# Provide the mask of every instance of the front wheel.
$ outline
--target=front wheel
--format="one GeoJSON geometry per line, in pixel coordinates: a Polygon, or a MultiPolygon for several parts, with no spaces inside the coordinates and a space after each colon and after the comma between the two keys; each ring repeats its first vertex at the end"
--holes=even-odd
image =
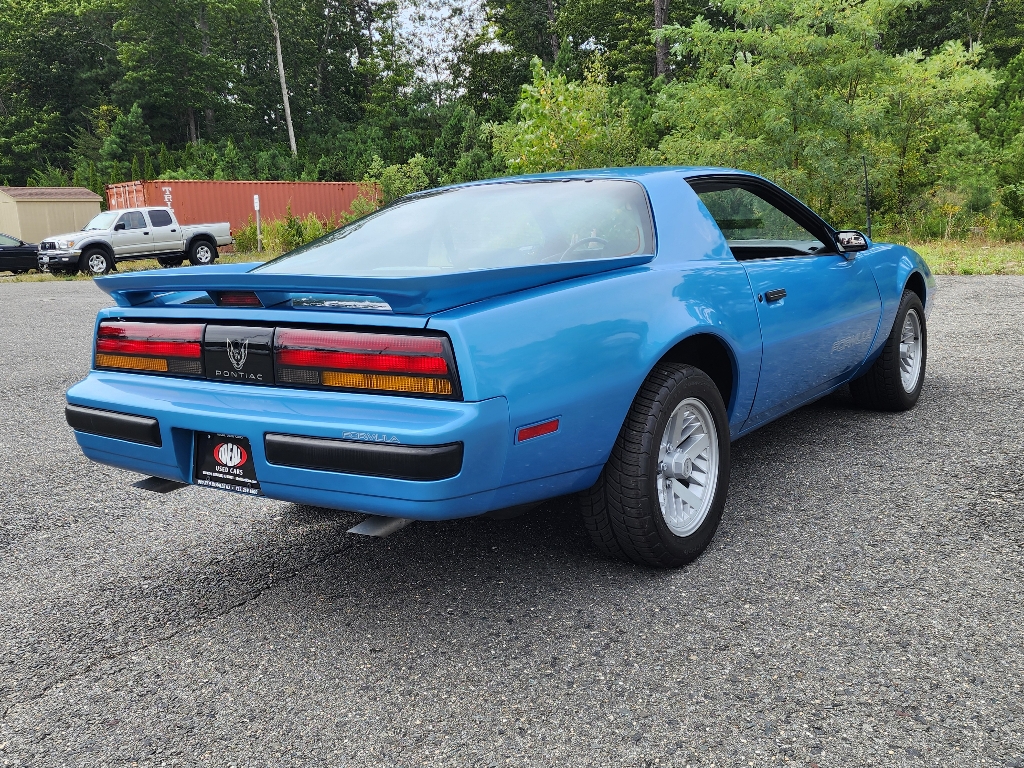
{"type": "Polygon", "coordinates": [[[216,259],[216,248],[206,241],[196,241],[190,246],[189,260],[192,265],[198,266],[209,265],[216,259]]]}
{"type": "Polygon", "coordinates": [[[82,273],[94,276],[101,276],[109,273],[113,268],[113,261],[107,253],[98,249],[85,252],[81,258],[79,264],[79,269],[82,273]]]}
{"type": "Polygon", "coordinates": [[[923,386],[927,356],[927,330],[922,302],[916,293],[906,289],[903,294],[892,329],[878,358],[864,374],[850,382],[851,393],[859,406],[876,410],[891,411],[910,410],[918,400],[923,386]]]}
{"type": "Polygon", "coordinates": [[[716,385],[705,373],[687,364],[664,364],[652,372],[637,395],[596,486],[580,495],[584,522],[596,546],[607,555],[626,558],[648,566],[677,567],[696,559],[708,546],[720,522],[728,490],[730,463],[730,439],[725,405],[716,385]]]}

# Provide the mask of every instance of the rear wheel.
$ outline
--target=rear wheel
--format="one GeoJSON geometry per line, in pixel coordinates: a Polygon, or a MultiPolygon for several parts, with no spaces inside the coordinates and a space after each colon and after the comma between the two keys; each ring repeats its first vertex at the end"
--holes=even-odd
{"type": "Polygon", "coordinates": [[[216,257],[216,247],[211,245],[209,242],[202,240],[192,242],[190,249],[189,260],[192,265],[199,266],[212,264],[216,257]]]}
{"type": "Polygon", "coordinates": [[[728,490],[730,455],[729,433],[725,406],[717,387],[705,373],[689,365],[668,364],[657,367],[644,383],[633,404],[596,486],[580,495],[585,524],[596,546],[605,554],[656,567],[676,567],[692,561],[706,549],[719,525],[728,490]]]}
{"type": "Polygon", "coordinates": [[[107,253],[99,249],[94,249],[84,253],[80,259],[79,264],[79,270],[84,273],[94,276],[100,276],[109,273],[113,267],[113,261],[107,253]]]}
{"type": "Polygon", "coordinates": [[[902,297],[891,332],[877,360],[863,375],[850,382],[851,393],[860,407],[886,411],[899,411],[911,409],[918,400],[923,386],[927,356],[927,330],[922,302],[915,292],[907,290],[902,297]]]}

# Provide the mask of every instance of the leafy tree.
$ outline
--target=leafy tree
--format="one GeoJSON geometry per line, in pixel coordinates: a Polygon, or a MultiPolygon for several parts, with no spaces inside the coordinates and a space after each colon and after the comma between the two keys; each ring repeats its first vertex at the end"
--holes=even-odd
{"type": "Polygon", "coordinates": [[[959,41],[969,50],[976,45],[984,46],[984,61],[990,65],[1002,65],[1019,52],[1024,44],[1024,0],[927,0],[923,2],[896,6],[887,22],[884,39],[884,47],[889,53],[897,54],[918,49],[930,52],[940,50],[947,41],[959,41]]]}
{"type": "Polygon", "coordinates": [[[630,165],[635,163],[640,147],[632,127],[628,109],[613,100],[603,70],[592,68],[583,83],[568,81],[564,76],[545,70],[540,60],[535,58],[533,65],[533,84],[523,87],[523,95],[514,120],[495,128],[494,153],[509,172],[530,173],[554,170],[630,165]]]}
{"type": "Polygon", "coordinates": [[[865,157],[871,167],[872,198],[893,225],[905,228],[927,195],[962,185],[964,169],[984,156],[985,146],[973,141],[968,117],[994,84],[990,73],[976,66],[977,57],[953,42],[931,57],[916,53],[893,57],[878,48],[882,25],[891,8],[886,0],[869,0],[853,7],[839,0],[755,3],[729,0],[722,7],[734,17],[735,28],[719,28],[700,17],[690,26],[665,29],[675,55],[686,61],[693,75],[662,90],[656,117],[669,131],[653,160],[682,164],[730,165],[757,171],[781,183],[839,224],[856,224],[864,218],[860,167],[865,157]]]}

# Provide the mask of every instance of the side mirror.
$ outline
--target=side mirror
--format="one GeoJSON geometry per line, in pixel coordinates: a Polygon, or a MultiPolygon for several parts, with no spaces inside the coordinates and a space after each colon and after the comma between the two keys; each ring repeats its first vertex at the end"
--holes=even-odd
{"type": "Polygon", "coordinates": [[[125,223],[121,222],[118,223],[114,225],[114,231],[122,231],[126,229],[126,227],[125,223]]]}
{"type": "Polygon", "coordinates": [[[867,238],[864,234],[856,230],[845,230],[836,232],[836,239],[841,253],[846,254],[850,254],[867,250],[869,246],[867,238]]]}

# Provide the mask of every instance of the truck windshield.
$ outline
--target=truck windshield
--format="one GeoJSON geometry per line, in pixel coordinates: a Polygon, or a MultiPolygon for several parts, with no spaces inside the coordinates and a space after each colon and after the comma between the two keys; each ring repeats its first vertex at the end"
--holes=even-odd
{"type": "Polygon", "coordinates": [[[258,267],[255,271],[283,274],[297,274],[400,277],[583,260],[604,259],[654,252],[653,226],[646,194],[640,183],[612,178],[499,182],[430,192],[403,199],[303,247],[258,267]]]}
{"type": "Polygon", "coordinates": [[[102,230],[108,230],[121,211],[107,211],[99,214],[92,219],[83,229],[83,231],[102,230]]]}

